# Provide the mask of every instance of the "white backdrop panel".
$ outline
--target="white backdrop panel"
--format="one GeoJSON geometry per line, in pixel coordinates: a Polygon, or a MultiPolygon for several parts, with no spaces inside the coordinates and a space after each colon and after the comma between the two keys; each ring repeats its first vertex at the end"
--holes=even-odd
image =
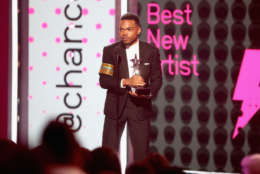
{"type": "Polygon", "coordinates": [[[104,116],[103,111],[105,95],[105,90],[101,89],[98,82],[98,73],[102,59],[102,50],[104,46],[114,42],[115,34],[115,0],[93,0],[89,1],[83,0],[30,0],[29,5],[29,86],[28,91],[29,109],[29,137],[29,145],[33,147],[39,144],[42,132],[49,120],[57,118],[64,121],[74,129],[77,137],[81,144],[87,148],[92,149],[101,145],[104,116]]]}

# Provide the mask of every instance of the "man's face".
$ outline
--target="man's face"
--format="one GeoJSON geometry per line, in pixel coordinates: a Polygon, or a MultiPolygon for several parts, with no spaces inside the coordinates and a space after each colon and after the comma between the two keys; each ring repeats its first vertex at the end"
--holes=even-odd
{"type": "Polygon", "coordinates": [[[120,37],[122,41],[127,47],[131,45],[136,42],[138,37],[141,32],[141,28],[138,26],[134,20],[121,20],[120,23],[120,37]]]}

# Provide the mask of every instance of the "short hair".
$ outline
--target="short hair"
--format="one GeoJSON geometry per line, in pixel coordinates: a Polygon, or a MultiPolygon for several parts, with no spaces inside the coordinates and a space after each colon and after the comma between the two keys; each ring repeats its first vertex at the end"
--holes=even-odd
{"type": "Polygon", "coordinates": [[[102,172],[103,171],[107,171],[114,172],[118,174],[121,174],[121,167],[119,159],[115,151],[112,149],[108,147],[98,147],[91,152],[90,173],[93,174],[97,174],[102,172]]]}
{"type": "Polygon", "coordinates": [[[241,165],[243,173],[247,174],[254,173],[259,173],[260,171],[260,166],[259,168],[260,162],[260,154],[258,153],[254,154],[252,154],[244,157],[241,162],[241,165]]]}
{"type": "Polygon", "coordinates": [[[154,174],[155,172],[152,167],[142,162],[135,162],[133,163],[126,168],[126,170],[125,174],[154,174]]]}
{"type": "Polygon", "coordinates": [[[141,27],[140,21],[138,16],[132,13],[128,13],[124,14],[123,16],[121,16],[120,20],[134,20],[136,24],[140,27],[141,27]]]}

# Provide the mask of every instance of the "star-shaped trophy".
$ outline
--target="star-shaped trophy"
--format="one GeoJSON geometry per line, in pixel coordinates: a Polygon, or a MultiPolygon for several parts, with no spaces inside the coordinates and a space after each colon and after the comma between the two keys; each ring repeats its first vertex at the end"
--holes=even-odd
{"type": "MultiPolygon", "coordinates": [[[[135,91],[135,93],[139,95],[143,95],[149,97],[151,95],[150,90],[150,89],[147,84],[147,82],[145,86],[139,86],[130,88],[132,89],[130,90],[135,91]]],[[[137,59],[137,56],[136,53],[134,59],[132,59],[130,60],[134,63],[133,64],[134,75],[140,75],[140,76],[142,75],[141,70],[141,63],[140,59],[137,59]]]]}
{"type": "Polygon", "coordinates": [[[134,74],[136,75],[140,75],[140,61],[141,60],[137,59],[137,56],[136,53],[134,59],[131,59],[131,60],[133,63],[134,74]]]}

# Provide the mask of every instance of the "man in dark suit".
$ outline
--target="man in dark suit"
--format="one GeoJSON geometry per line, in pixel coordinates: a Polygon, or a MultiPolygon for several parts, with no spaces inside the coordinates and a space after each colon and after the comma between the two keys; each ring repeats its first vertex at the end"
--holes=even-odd
{"type": "Polygon", "coordinates": [[[151,98],[155,97],[162,84],[162,77],[160,65],[160,57],[158,49],[144,42],[140,41],[138,37],[141,33],[141,27],[139,19],[135,14],[128,13],[120,18],[120,35],[121,41],[105,47],[104,46],[103,53],[102,65],[99,72],[100,78],[100,83],[101,87],[107,89],[107,94],[105,104],[104,112],[106,116],[104,125],[102,145],[113,148],[118,152],[121,137],[126,121],[128,124],[128,129],[131,142],[133,147],[134,159],[136,161],[144,159],[148,152],[149,134],[149,129],[150,125],[149,118],[149,114],[151,114],[151,98]],[[146,87],[146,94],[137,92],[139,87],[146,87]],[[136,74],[136,70],[141,72],[137,73],[136,74]]]}

